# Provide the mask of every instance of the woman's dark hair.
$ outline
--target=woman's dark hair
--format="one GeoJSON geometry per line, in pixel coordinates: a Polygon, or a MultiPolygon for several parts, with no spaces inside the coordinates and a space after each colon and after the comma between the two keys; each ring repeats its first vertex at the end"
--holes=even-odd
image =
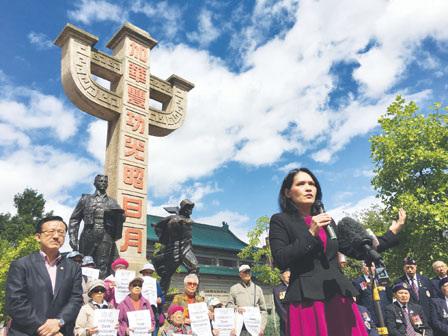
{"type": "Polygon", "coordinates": [[[35,233],[41,233],[42,227],[46,222],[53,221],[58,221],[62,222],[65,226],[66,232],[68,229],[67,225],[64,221],[62,217],[54,215],[49,216],[45,217],[38,221],[35,227],[35,233]]]}
{"type": "Polygon", "coordinates": [[[311,176],[315,184],[317,191],[316,196],[316,200],[322,200],[322,193],[319,181],[311,171],[307,168],[297,168],[292,170],[287,174],[282,183],[279,193],[278,200],[280,209],[282,212],[293,213],[297,212],[297,208],[290,198],[285,195],[285,191],[291,189],[295,176],[300,172],[304,172],[311,176]]]}

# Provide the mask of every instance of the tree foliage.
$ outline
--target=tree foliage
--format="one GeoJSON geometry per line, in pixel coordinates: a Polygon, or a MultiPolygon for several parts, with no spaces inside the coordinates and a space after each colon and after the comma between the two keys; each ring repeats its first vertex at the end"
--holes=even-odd
{"type": "Polygon", "coordinates": [[[238,256],[241,260],[252,260],[253,262],[252,270],[257,280],[266,285],[275,285],[279,283],[280,279],[280,273],[279,269],[274,267],[273,264],[270,248],[267,242],[262,240],[267,236],[269,225],[269,217],[263,216],[257,219],[255,227],[250,231],[248,233],[249,242],[247,246],[241,250],[238,256]]]}
{"type": "Polygon", "coordinates": [[[21,193],[16,194],[14,197],[14,203],[17,213],[13,216],[8,213],[0,213],[0,238],[9,242],[12,246],[16,246],[23,238],[34,234],[35,227],[35,223],[42,218],[51,213],[44,214],[45,199],[44,199],[43,195],[32,189],[27,188],[21,193]]]}
{"type": "Polygon", "coordinates": [[[429,273],[431,268],[431,261],[446,258],[446,239],[441,235],[448,227],[448,120],[447,109],[442,109],[441,103],[435,104],[434,109],[426,114],[418,113],[418,106],[413,102],[407,102],[400,95],[388,108],[387,113],[378,120],[382,129],[381,133],[371,137],[371,156],[374,163],[374,176],[372,183],[382,201],[387,206],[382,216],[391,217],[396,214],[399,207],[403,207],[407,213],[407,224],[401,234],[400,245],[389,254],[388,259],[391,268],[401,267],[401,261],[407,255],[412,255],[419,263],[419,269],[429,273]]]}
{"type": "Polygon", "coordinates": [[[14,260],[22,257],[38,250],[39,248],[38,242],[35,240],[34,236],[29,236],[24,238],[18,243],[16,247],[12,247],[4,240],[0,240],[0,322],[5,320],[6,315],[4,311],[5,299],[5,290],[6,280],[10,264],[14,260]]]}
{"type": "Polygon", "coordinates": [[[38,250],[38,244],[34,237],[35,227],[35,223],[42,218],[50,213],[44,214],[45,199],[43,195],[32,189],[26,189],[21,193],[14,195],[14,204],[17,212],[14,216],[8,213],[0,213],[0,322],[5,320],[6,316],[4,311],[5,297],[5,288],[6,280],[9,268],[11,262],[30,253],[38,250]]]}

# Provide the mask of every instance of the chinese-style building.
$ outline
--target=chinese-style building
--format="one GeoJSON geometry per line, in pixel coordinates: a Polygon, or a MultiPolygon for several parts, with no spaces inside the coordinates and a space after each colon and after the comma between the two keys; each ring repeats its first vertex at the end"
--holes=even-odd
{"type": "MultiPolygon", "coordinates": [[[[232,233],[227,223],[223,222],[221,226],[216,226],[193,222],[193,250],[198,260],[200,268],[200,291],[203,291],[205,296],[216,296],[222,300],[226,300],[230,287],[240,281],[238,269],[241,264],[253,264],[249,261],[240,261],[237,255],[247,244],[240,240],[236,235],[232,233]]],[[[147,257],[149,261],[154,249],[154,245],[158,240],[152,225],[165,218],[152,215],[147,215],[147,257]]],[[[181,273],[175,273],[172,278],[171,287],[183,291],[183,279],[186,274],[186,270],[181,266],[181,273]]],[[[272,287],[262,285],[268,307],[272,306],[272,287]]]]}

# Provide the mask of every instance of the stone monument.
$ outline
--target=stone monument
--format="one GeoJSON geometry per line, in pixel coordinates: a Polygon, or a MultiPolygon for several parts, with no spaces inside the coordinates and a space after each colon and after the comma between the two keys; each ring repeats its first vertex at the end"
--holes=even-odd
{"type": "Polygon", "coordinates": [[[62,83],[66,94],[79,109],[108,122],[105,174],[109,177],[109,193],[125,211],[126,219],[123,228],[122,237],[117,243],[119,253],[130,262],[132,269],[146,262],[146,244],[147,240],[146,219],[148,159],[147,154],[149,135],[162,137],[167,135],[181,126],[185,117],[187,101],[187,92],[194,88],[193,84],[175,75],[171,76],[165,81],[150,74],[150,50],[158,43],[148,33],[129,23],[125,23],[115,34],[106,46],[112,50],[112,56],[93,48],[98,41],[97,37],[68,23],[55,41],[56,45],[62,48],[62,83]],[[92,74],[105,79],[111,82],[110,91],[92,80],[92,74]],[[150,98],[162,104],[161,111],[149,106],[150,98]]]}

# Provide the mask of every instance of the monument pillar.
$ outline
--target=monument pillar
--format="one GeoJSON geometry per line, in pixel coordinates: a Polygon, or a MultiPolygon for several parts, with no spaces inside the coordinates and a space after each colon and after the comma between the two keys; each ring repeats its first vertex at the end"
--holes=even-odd
{"type": "Polygon", "coordinates": [[[108,42],[107,47],[112,49],[112,57],[93,48],[98,38],[68,23],[54,43],[62,48],[62,81],[66,95],[82,110],[97,117],[108,121],[105,173],[109,178],[108,194],[117,200],[126,213],[126,220],[124,224],[122,238],[117,244],[120,255],[127,259],[133,269],[142,265],[146,260],[147,229],[146,224],[148,160],[149,135],[158,136],[165,136],[181,126],[185,116],[187,92],[194,88],[193,84],[175,75],[170,76],[166,81],[150,75],[150,51],[158,43],[148,33],[129,23],[125,23],[108,42]],[[95,75],[110,81],[111,85],[110,90],[102,87],[92,80],[91,75],[95,75]],[[149,107],[150,98],[162,103],[162,110],[149,107]]]}

